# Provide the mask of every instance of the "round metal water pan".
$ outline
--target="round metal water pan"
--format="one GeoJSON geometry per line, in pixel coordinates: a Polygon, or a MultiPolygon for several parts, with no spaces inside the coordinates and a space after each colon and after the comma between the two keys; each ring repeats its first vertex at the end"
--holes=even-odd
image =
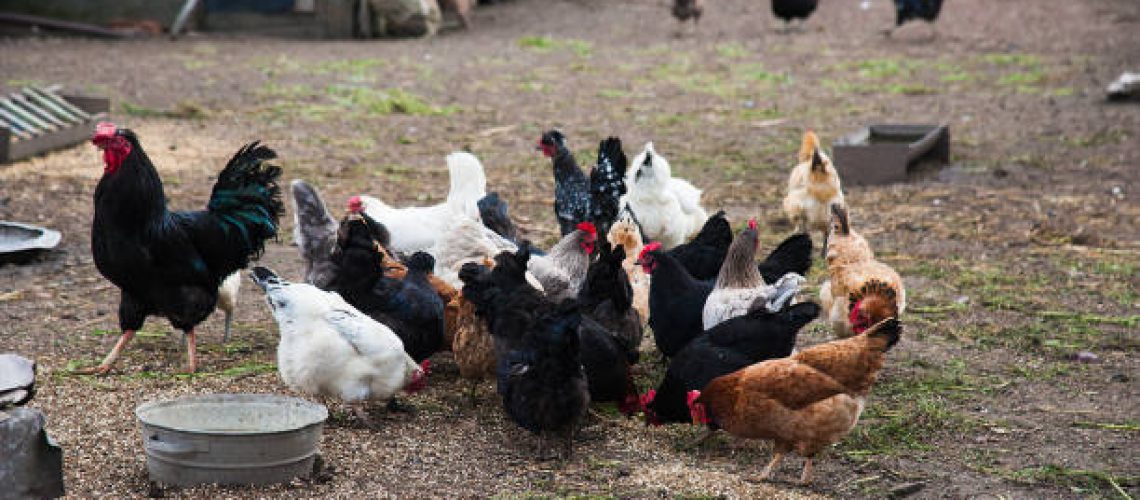
{"type": "Polygon", "coordinates": [[[296,398],[270,394],[212,394],[145,403],[136,408],[135,413],[140,423],[150,479],[172,485],[184,486],[207,483],[230,484],[272,484],[310,475],[325,421],[329,413],[323,405],[296,398]]]}

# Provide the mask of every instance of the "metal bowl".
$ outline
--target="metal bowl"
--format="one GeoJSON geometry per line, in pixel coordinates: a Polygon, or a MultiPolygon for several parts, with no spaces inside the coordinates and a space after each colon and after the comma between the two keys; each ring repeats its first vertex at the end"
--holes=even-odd
{"type": "Polygon", "coordinates": [[[327,409],[322,405],[296,398],[269,394],[215,394],[146,403],[136,408],[135,413],[140,423],[150,479],[171,485],[184,486],[207,483],[228,484],[274,484],[310,475],[325,421],[328,415],[327,409]]]}
{"type": "Polygon", "coordinates": [[[60,242],[61,234],[56,231],[32,225],[6,221],[0,221],[0,263],[13,262],[25,262],[39,252],[53,248],[60,242]]]}

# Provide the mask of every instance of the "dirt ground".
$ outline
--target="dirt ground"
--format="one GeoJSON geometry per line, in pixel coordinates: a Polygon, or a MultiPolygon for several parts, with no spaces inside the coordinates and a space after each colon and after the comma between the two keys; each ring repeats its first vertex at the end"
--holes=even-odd
{"type": "MultiPolygon", "coordinates": [[[[818,459],[814,486],[797,486],[799,458],[788,461],[772,483],[753,482],[772,447],[720,436],[691,451],[682,446],[698,433],[691,427],[649,428],[598,407],[570,461],[534,461],[535,440],[505,419],[490,382],[471,407],[448,353],[438,355],[428,390],[409,399],[418,413],[385,417],[381,431],[366,430],[338,409],[321,442],[329,473],[320,480],[266,488],[151,489],[132,409],[142,402],[184,394],[222,392],[286,392],[275,372],[276,327],[259,292],[245,285],[233,342],[223,346],[220,314],[201,327],[201,374],[181,377],[182,346],[165,321],[151,320],[110,377],[70,376],[69,369],[96,363],[116,339],[118,292],[94,269],[89,250],[90,198],[101,172],[100,155],[88,144],[0,168],[0,218],[46,225],[64,232],[60,247],[27,266],[0,266],[0,348],[37,358],[42,388],[33,405],[49,415],[49,432],[64,446],[68,495],[78,498],[165,495],[181,497],[543,497],[730,498],[875,497],[912,493],[919,498],[1130,498],[1140,493],[1139,307],[1140,215],[1138,171],[1140,106],[1105,104],[1102,88],[1123,70],[1140,68],[1140,4],[1132,0],[950,0],[936,25],[909,25],[888,40],[877,33],[894,19],[889,2],[826,2],[799,32],[784,33],[763,1],[711,1],[697,31],[680,38],[662,1],[515,0],[476,10],[474,30],[421,41],[311,42],[212,36],[125,42],[60,39],[0,40],[0,89],[50,82],[113,98],[115,123],[135,129],[160,170],[172,209],[201,208],[217,171],[242,142],[260,138],[278,150],[287,176],[315,183],[334,206],[360,191],[402,203],[437,203],[447,192],[445,153],[467,147],[485,162],[491,189],[500,191],[530,237],[549,244],[554,234],[550,163],[531,149],[542,130],[558,125],[584,159],[607,134],[621,135],[632,155],[649,139],[681,175],[703,189],[706,208],[724,207],[736,223],[758,215],[766,246],[790,233],[777,208],[803,129],[815,129],[826,143],[869,123],[950,123],[953,164],[886,187],[847,187],[854,224],[905,278],[910,298],[904,339],[892,353],[857,430],[818,459]]],[[[296,279],[299,270],[290,217],[260,262],[296,279]]],[[[638,375],[643,390],[657,383],[659,357],[648,353],[638,375]]],[[[805,346],[831,338],[817,321],[800,339],[805,346]]],[[[813,293],[826,271],[818,264],[809,278],[813,293]]]]}

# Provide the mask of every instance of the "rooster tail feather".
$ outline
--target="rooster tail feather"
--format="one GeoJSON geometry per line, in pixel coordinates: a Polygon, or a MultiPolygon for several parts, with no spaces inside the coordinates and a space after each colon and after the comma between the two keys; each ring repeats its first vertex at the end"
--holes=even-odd
{"type": "Polygon", "coordinates": [[[628,164],[628,160],[623,150],[620,138],[616,137],[609,137],[601,142],[599,146],[599,153],[598,164],[601,165],[607,159],[618,174],[618,178],[624,178],[628,164]]]}
{"type": "Polygon", "coordinates": [[[882,352],[887,352],[899,341],[902,333],[902,323],[896,318],[887,318],[871,327],[866,334],[871,339],[880,340],[884,342],[884,346],[881,348],[882,352]]]}
{"type": "Polygon", "coordinates": [[[228,163],[219,175],[207,206],[210,213],[218,218],[228,238],[239,238],[235,243],[240,243],[246,254],[256,257],[263,253],[265,240],[276,236],[279,219],[285,210],[278,181],[282,173],[280,167],[267,163],[278,156],[273,150],[257,142],[252,142],[240,149],[228,163]]]}
{"type": "Polygon", "coordinates": [[[806,130],[803,135],[800,150],[798,154],[798,160],[802,163],[811,161],[814,153],[818,150],[819,144],[818,136],[812,130],[806,130]]]}

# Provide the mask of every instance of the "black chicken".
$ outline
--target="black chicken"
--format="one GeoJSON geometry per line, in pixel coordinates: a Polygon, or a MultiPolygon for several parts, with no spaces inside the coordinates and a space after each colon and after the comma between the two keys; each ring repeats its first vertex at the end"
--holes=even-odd
{"type": "Polygon", "coordinates": [[[565,144],[565,137],[559,130],[550,130],[542,135],[536,147],[546,156],[552,158],[552,164],[555,181],[555,196],[554,209],[560,228],[560,235],[564,236],[574,231],[578,223],[589,220],[590,210],[590,188],[589,180],[579,167],[574,157],[565,144]]]}
{"type": "Polygon", "coordinates": [[[761,361],[786,357],[792,353],[798,332],[819,315],[820,307],[814,303],[806,302],[782,308],[778,313],[769,313],[765,308],[758,308],[745,315],[733,318],[717,325],[685,346],[671,361],[664,378],[656,390],[651,390],[640,399],[647,423],[656,424],[692,422],[686,398],[690,390],[702,390],[713,379],[761,361]]]}
{"type": "MultiPolygon", "coordinates": [[[[942,0],[894,0],[896,11],[896,20],[895,29],[912,20],[921,19],[932,25],[940,13],[942,5],[942,0]]],[[[884,32],[889,37],[893,31],[893,29],[889,29],[884,32]]]]}
{"type": "Polygon", "coordinates": [[[790,26],[793,21],[798,19],[804,22],[816,9],[818,5],[818,0],[771,0],[771,8],[774,15],[784,21],[786,26],[790,26]]]}
{"type": "Polygon", "coordinates": [[[632,307],[633,291],[626,273],[621,264],[626,257],[622,247],[612,248],[607,240],[599,243],[599,258],[590,265],[585,282],[577,297],[583,316],[580,334],[582,363],[585,369],[592,402],[616,402],[622,412],[628,415],[636,411],[638,401],[630,370],[631,365],[639,360],[638,348],[643,334],[640,317],[632,307]]]}
{"type": "Polygon", "coordinates": [[[692,19],[695,26],[698,22],[703,12],[704,0],[674,0],[671,12],[678,21],[682,23],[692,19]]]}
{"type": "Polygon", "coordinates": [[[702,281],[694,279],[680,262],[670,254],[662,251],[660,243],[652,242],[643,247],[637,262],[651,277],[649,299],[650,317],[648,322],[653,332],[657,347],[666,356],[671,357],[681,350],[689,341],[703,333],[702,315],[705,302],[715,285],[710,281],[702,281]]]}
{"type": "Polygon", "coordinates": [[[590,219],[594,224],[600,234],[606,235],[621,210],[620,198],[628,192],[624,180],[628,164],[628,160],[622,149],[622,144],[620,139],[616,137],[610,137],[600,142],[599,146],[597,163],[590,173],[589,178],[590,208],[590,219]]]}
{"type": "Polygon", "coordinates": [[[683,265],[693,278],[701,281],[710,280],[716,278],[734,237],[732,230],[723,210],[722,209],[708,219],[696,236],[690,241],[677,246],[667,252],[683,265]]]}
{"type": "Polygon", "coordinates": [[[123,332],[112,350],[99,366],[85,371],[105,375],[149,315],[163,316],[186,335],[189,372],[197,369],[195,328],[215,309],[219,286],[224,278],[247,265],[251,258],[261,255],[265,241],[276,236],[280,217],[284,211],[278,181],[282,170],[266,162],[277,157],[273,150],[256,142],[243,146],[220,172],[205,211],[172,212],[167,209],[162,181],[134,133],[105,122],[98,125],[91,142],[103,150],[104,173],[95,190],[91,245],[94,261],[99,271],[121,290],[119,324],[123,332]]]}
{"type": "Polygon", "coordinates": [[[508,416],[520,426],[541,436],[540,456],[549,434],[563,434],[567,453],[571,450],[573,429],[585,412],[590,400],[587,384],[581,365],[579,332],[582,319],[577,302],[570,299],[556,306],[526,282],[525,275],[529,258],[529,245],[525,241],[517,253],[503,252],[496,256],[493,270],[474,263],[465,264],[458,275],[464,283],[463,295],[475,305],[476,313],[485,318],[495,343],[498,389],[508,416]]]}
{"type": "MultiPolygon", "coordinates": [[[[733,238],[732,230],[722,209],[709,218],[698,234],[691,241],[673,248],[667,252],[683,265],[692,277],[699,281],[713,280],[717,277],[733,238]]],[[[766,283],[773,284],[786,273],[793,272],[805,276],[812,265],[812,243],[809,235],[800,233],[789,237],[782,242],[761,262],[757,266],[766,283]]]]}
{"type": "Polygon", "coordinates": [[[332,288],[352,305],[377,321],[391,328],[404,344],[404,349],[418,364],[442,348],[444,337],[444,304],[430,284],[428,277],[435,265],[434,257],[424,252],[416,252],[407,261],[407,274],[401,279],[386,277],[383,255],[378,246],[386,233],[383,227],[363,214],[351,213],[342,223],[333,259],[339,270],[332,288]]]}
{"type": "Polygon", "coordinates": [[[554,308],[548,308],[535,315],[531,330],[518,345],[508,351],[498,360],[497,369],[498,385],[506,413],[517,424],[540,437],[538,457],[544,458],[547,436],[560,435],[564,441],[562,457],[567,459],[572,453],[574,431],[578,423],[585,414],[590,402],[590,397],[579,356],[580,343],[579,336],[581,318],[576,302],[571,299],[554,308]]]}

